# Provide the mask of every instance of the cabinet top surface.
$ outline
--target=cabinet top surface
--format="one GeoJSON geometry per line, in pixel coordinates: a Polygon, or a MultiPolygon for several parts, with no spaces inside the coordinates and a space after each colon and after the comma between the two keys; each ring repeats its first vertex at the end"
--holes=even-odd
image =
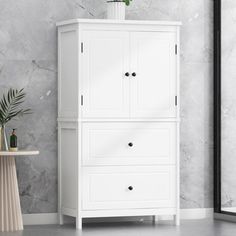
{"type": "Polygon", "coordinates": [[[39,151],[32,151],[23,150],[19,151],[0,151],[0,156],[25,156],[38,155],[39,153],[39,151]]]}
{"type": "Polygon", "coordinates": [[[71,20],[67,20],[59,22],[56,23],[57,26],[61,26],[73,24],[113,24],[134,25],[157,25],[176,26],[180,26],[182,23],[178,21],[148,21],[130,20],[118,20],[100,19],[69,19],[71,20]]]}

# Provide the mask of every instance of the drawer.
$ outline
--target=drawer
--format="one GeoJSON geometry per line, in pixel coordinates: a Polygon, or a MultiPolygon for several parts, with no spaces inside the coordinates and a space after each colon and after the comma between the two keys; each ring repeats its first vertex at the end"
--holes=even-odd
{"type": "Polygon", "coordinates": [[[82,170],[83,174],[82,187],[82,204],[83,210],[110,209],[148,208],[168,208],[175,207],[176,180],[175,175],[175,166],[143,167],[130,167],[126,166],[124,167],[83,167],[82,170]]]}
{"type": "Polygon", "coordinates": [[[139,122],[133,123],[87,123],[83,124],[82,162],[84,166],[107,165],[144,165],[161,164],[175,164],[176,158],[176,123],[169,123],[139,122]]]}

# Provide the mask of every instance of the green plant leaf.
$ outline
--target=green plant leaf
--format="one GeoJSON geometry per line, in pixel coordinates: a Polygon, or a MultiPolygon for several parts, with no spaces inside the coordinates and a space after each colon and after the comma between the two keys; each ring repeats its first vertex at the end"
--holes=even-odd
{"type": "Polygon", "coordinates": [[[129,6],[131,1],[133,0],[123,0],[123,3],[124,1],[126,5],[129,6]]]}
{"type": "Polygon", "coordinates": [[[23,88],[19,90],[10,88],[8,91],[9,92],[5,95],[4,93],[2,98],[0,101],[0,124],[2,125],[6,123],[12,119],[18,116],[22,116],[26,114],[31,114],[31,110],[29,109],[24,109],[20,108],[20,107],[24,101],[24,99],[26,95],[24,92],[24,88],[23,88]]]}

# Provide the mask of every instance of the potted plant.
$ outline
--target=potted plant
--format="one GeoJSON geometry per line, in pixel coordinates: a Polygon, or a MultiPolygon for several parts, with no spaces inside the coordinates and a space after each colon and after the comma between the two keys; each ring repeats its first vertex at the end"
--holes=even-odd
{"type": "Polygon", "coordinates": [[[8,145],[5,127],[8,122],[14,118],[25,115],[26,114],[31,114],[30,109],[23,109],[20,107],[24,101],[25,96],[24,89],[20,89],[20,90],[10,88],[7,93],[8,94],[3,94],[3,96],[1,100],[0,101],[0,120],[1,134],[0,138],[1,144],[1,150],[7,151],[9,150],[8,145]]]}
{"type": "Polygon", "coordinates": [[[109,0],[111,1],[107,1],[107,17],[108,19],[125,20],[125,6],[129,6],[132,0],[109,0]]]}

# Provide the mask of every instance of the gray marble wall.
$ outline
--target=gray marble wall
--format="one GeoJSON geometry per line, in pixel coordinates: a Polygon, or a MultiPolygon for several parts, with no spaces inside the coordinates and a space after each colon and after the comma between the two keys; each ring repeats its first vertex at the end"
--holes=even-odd
{"type": "MultiPolygon", "coordinates": [[[[34,114],[16,122],[12,122],[9,127],[17,127],[21,147],[28,148],[38,148],[41,152],[38,157],[18,158],[17,163],[22,207],[24,213],[57,212],[57,139],[56,131],[57,91],[57,71],[56,62],[57,58],[56,47],[57,47],[55,22],[72,18],[104,18],[106,6],[105,0],[0,0],[0,92],[10,87],[25,87],[27,91],[27,105],[33,108],[34,114]]],[[[182,120],[181,127],[181,208],[193,208],[212,207],[212,92],[213,88],[212,81],[212,0],[134,0],[127,10],[127,19],[144,20],[179,20],[183,22],[181,33],[181,116],[182,120]]]]}

